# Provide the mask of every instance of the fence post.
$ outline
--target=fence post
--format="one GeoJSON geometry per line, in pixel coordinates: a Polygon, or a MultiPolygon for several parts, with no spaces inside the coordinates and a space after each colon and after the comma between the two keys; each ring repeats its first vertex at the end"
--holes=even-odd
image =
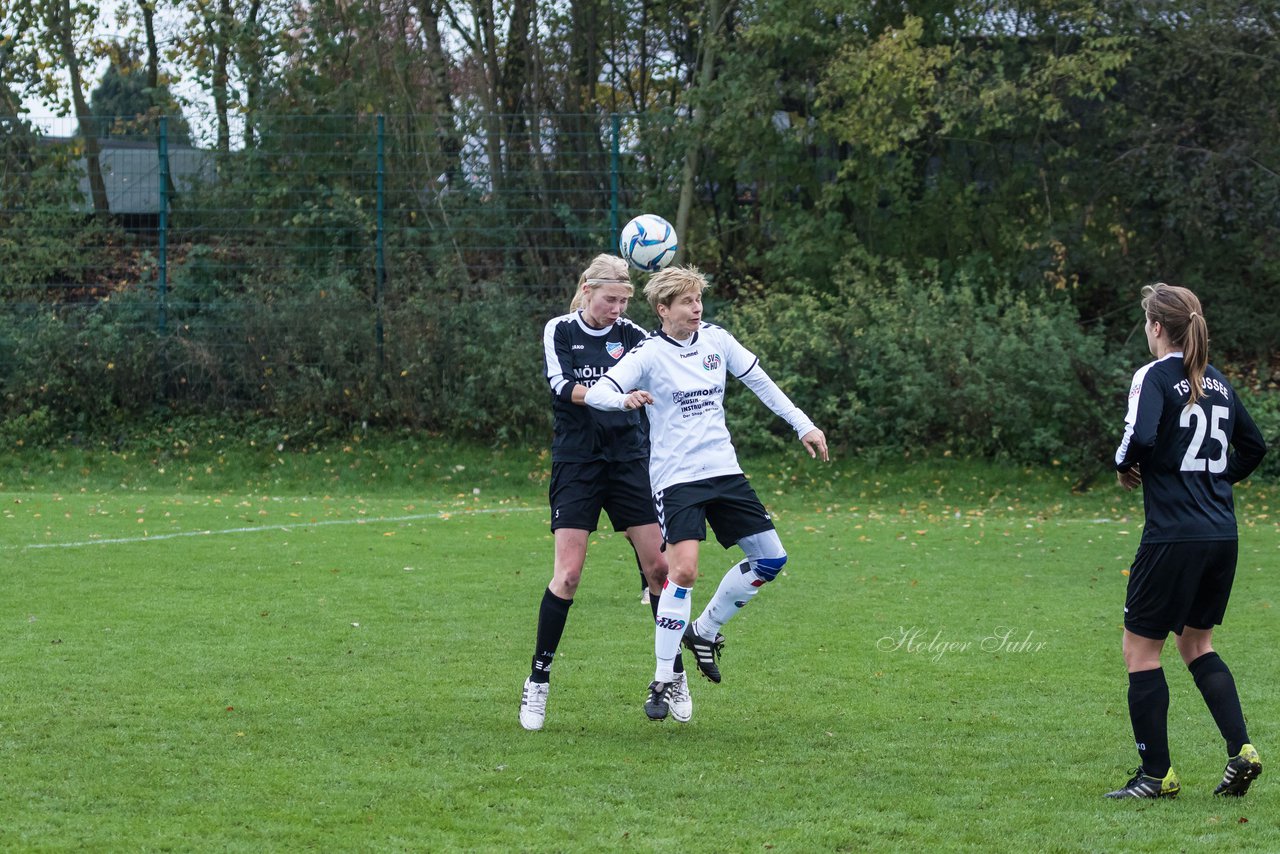
{"type": "Polygon", "coordinates": [[[158,145],[159,167],[158,251],[157,256],[158,269],[157,292],[158,330],[161,335],[165,335],[167,323],[167,241],[170,171],[167,143],[168,139],[167,117],[161,116],[159,120],[159,132],[158,145]]]}
{"type": "Polygon", "coordinates": [[[385,254],[385,116],[378,113],[377,118],[376,214],[376,342],[378,375],[382,376],[384,365],[384,321],[383,317],[385,281],[386,277],[385,254]]]}
{"type": "Polygon", "coordinates": [[[610,252],[616,252],[619,241],[619,182],[620,160],[620,116],[616,113],[612,113],[611,118],[610,204],[610,252]]]}

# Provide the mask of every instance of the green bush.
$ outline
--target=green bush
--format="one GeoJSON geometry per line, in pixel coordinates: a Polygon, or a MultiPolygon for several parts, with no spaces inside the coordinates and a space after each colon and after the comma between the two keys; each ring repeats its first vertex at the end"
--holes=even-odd
{"type": "MultiPolygon", "coordinates": [[[[57,442],[69,435],[108,437],[167,421],[212,419],[269,426],[297,437],[360,428],[540,447],[550,443],[550,410],[542,366],[541,325],[568,302],[550,305],[509,281],[458,284],[457,272],[402,267],[387,288],[381,313],[369,278],[338,270],[301,281],[255,260],[245,248],[230,265],[222,249],[196,248],[172,269],[163,329],[155,290],[140,286],[89,306],[33,307],[0,313],[0,437],[12,442],[57,442]]],[[[817,288],[794,280],[768,286],[739,281],[734,301],[707,294],[708,310],[761,358],[764,367],[825,431],[838,453],[868,457],[939,453],[1068,466],[1087,475],[1104,471],[1120,434],[1129,375],[1144,357],[1138,342],[1108,353],[1100,335],[1082,329],[1070,304],[1052,291],[1036,297],[1014,291],[991,266],[968,264],[914,270],[855,254],[817,288]]],[[[746,390],[732,384],[727,400],[735,440],[744,451],[793,446],[795,436],[746,390]]],[[[1240,389],[1271,446],[1280,445],[1280,394],[1240,389]]],[[[1280,453],[1270,454],[1261,473],[1280,475],[1280,453]]],[[[647,306],[635,305],[637,319],[652,323],[647,306]]]]}
{"type": "Polygon", "coordinates": [[[279,423],[283,429],[311,433],[354,426],[412,430],[487,441],[549,442],[549,396],[541,372],[541,325],[563,307],[542,307],[519,288],[492,283],[461,287],[427,278],[399,283],[383,304],[381,349],[376,295],[366,279],[342,271],[303,280],[274,275],[271,264],[255,263],[250,251],[239,249],[236,264],[226,263],[225,250],[196,247],[172,270],[162,332],[157,297],[152,288],[136,288],[90,306],[69,306],[0,313],[0,405],[5,435],[18,442],[53,442],[69,434],[114,434],[130,422],[153,423],[156,415],[234,417],[279,423]]]}
{"type": "MultiPolygon", "coordinates": [[[[799,285],[772,288],[725,311],[725,324],[760,357],[765,368],[839,447],[858,454],[909,453],[928,450],[1028,462],[1097,467],[1106,456],[1123,414],[1124,371],[1106,354],[1101,338],[1082,330],[1070,305],[1050,294],[1039,300],[1012,291],[1004,282],[961,271],[946,279],[934,268],[915,271],[857,256],[837,269],[822,294],[799,285]]],[[[745,445],[759,444],[760,437],[785,435],[785,426],[745,394],[734,394],[729,404],[737,438],[745,445]]]]}
{"type": "Polygon", "coordinates": [[[50,440],[66,432],[103,432],[117,429],[123,419],[151,409],[159,398],[156,378],[159,349],[153,328],[139,328],[133,298],[126,296],[85,306],[38,307],[29,312],[0,314],[0,402],[10,438],[36,442],[50,440]]]}
{"type": "Polygon", "coordinates": [[[465,295],[459,296],[454,289],[421,289],[388,311],[386,341],[386,421],[461,438],[550,444],[550,392],[542,372],[542,330],[544,322],[563,308],[546,308],[515,288],[493,284],[468,287],[465,295]]]}
{"type": "Polygon", "coordinates": [[[1267,444],[1268,452],[1255,474],[1271,478],[1280,477],[1280,391],[1253,388],[1240,383],[1234,383],[1236,390],[1252,418],[1262,433],[1267,444]]]}
{"type": "Polygon", "coordinates": [[[107,218],[86,213],[76,171],[68,167],[75,162],[75,152],[68,146],[41,145],[29,130],[15,132],[15,126],[0,119],[0,298],[54,301],[97,286],[118,261],[116,249],[123,240],[122,231],[107,218]]]}

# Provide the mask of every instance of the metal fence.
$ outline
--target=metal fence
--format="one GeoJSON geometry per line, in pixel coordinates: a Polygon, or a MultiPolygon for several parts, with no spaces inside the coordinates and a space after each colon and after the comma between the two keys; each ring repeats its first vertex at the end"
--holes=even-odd
{"type": "Polygon", "coordinates": [[[44,268],[8,263],[0,273],[0,291],[8,301],[65,301],[127,287],[155,288],[159,324],[163,326],[165,301],[182,297],[168,289],[174,273],[198,247],[206,272],[245,273],[249,258],[258,269],[312,275],[321,258],[332,272],[362,277],[381,287],[396,277],[397,256],[415,255],[415,271],[425,258],[430,271],[459,277],[459,283],[495,280],[532,291],[561,290],[589,254],[614,247],[621,222],[650,204],[669,210],[673,196],[672,168],[645,154],[644,139],[666,139],[662,122],[646,115],[500,116],[471,128],[456,117],[360,116],[276,116],[257,119],[249,144],[223,153],[194,146],[171,132],[166,118],[125,125],[99,140],[98,168],[104,185],[108,214],[92,223],[80,215],[93,211],[85,144],[72,136],[40,135],[38,157],[9,156],[3,163],[0,216],[11,255],[33,241],[51,253],[58,244],[70,248],[44,268]],[[36,161],[45,182],[38,186],[22,173],[36,161]],[[67,180],[77,187],[68,198],[67,180]]]}
{"type": "MultiPolygon", "coordinates": [[[[444,118],[429,116],[263,116],[226,152],[194,146],[164,118],[126,124],[100,121],[113,131],[99,140],[100,202],[96,213],[87,146],[75,136],[33,132],[29,124],[0,120],[0,389],[19,387],[36,359],[85,357],[75,387],[95,382],[93,371],[121,370],[113,350],[166,351],[163,361],[137,356],[133,383],[116,378],[118,397],[162,374],[150,396],[166,401],[186,395],[202,404],[271,406],[281,376],[309,373],[317,384],[347,373],[346,385],[431,360],[413,340],[429,338],[445,349],[450,332],[441,331],[462,308],[473,318],[482,303],[526,313],[521,324],[566,307],[580,269],[599,251],[615,251],[618,229],[635,212],[674,214],[679,169],[678,121],[668,115],[558,115],[444,118]],[[388,366],[388,337],[393,329],[400,340],[388,366]],[[334,340],[345,336],[354,342],[340,349],[334,340]]],[[[432,370],[449,370],[437,356],[432,370]]]]}

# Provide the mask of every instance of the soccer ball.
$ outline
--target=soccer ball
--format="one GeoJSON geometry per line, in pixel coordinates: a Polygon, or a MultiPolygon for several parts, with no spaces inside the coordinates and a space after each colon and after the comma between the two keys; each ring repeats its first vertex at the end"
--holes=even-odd
{"type": "Polygon", "coordinates": [[[642,214],[630,220],[622,230],[619,243],[620,255],[637,269],[648,272],[654,272],[668,265],[674,257],[678,249],[678,239],[674,228],[668,221],[654,214],[642,214]]]}

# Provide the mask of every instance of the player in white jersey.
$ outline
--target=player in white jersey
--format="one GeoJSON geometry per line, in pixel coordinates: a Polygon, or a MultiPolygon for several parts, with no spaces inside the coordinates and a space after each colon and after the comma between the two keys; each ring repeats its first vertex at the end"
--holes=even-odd
{"type": "Polygon", "coordinates": [[[626,355],[587,392],[585,402],[596,409],[626,411],[647,406],[650,429],[649,471],[669,568],[657,609],[655,632],[656,669],[644,710],[651,720],[665,720],[670,709],[675,660],[683,643],[695,654],[699,670],[714,683],[722,680],[717,662],[724,640],[718,630],[782,569],[788,558],[770,517],[741,470],[725,421],[724,396],[729,374],[746,384],[768,407],[791,425],[812,457],[829,458],[825,436],[765,373],[755,356],[723,328],[702,321],[702,294],[708,285],[706,278],[693,267],[672,267],[653,275],[644,292],[663,324],[626,355]],[[708,523],[724,548],[737,544],[747,557],[729,570],[698,619],[691,622],[691,590],[698,574],[698,554],[708,523]]]}

